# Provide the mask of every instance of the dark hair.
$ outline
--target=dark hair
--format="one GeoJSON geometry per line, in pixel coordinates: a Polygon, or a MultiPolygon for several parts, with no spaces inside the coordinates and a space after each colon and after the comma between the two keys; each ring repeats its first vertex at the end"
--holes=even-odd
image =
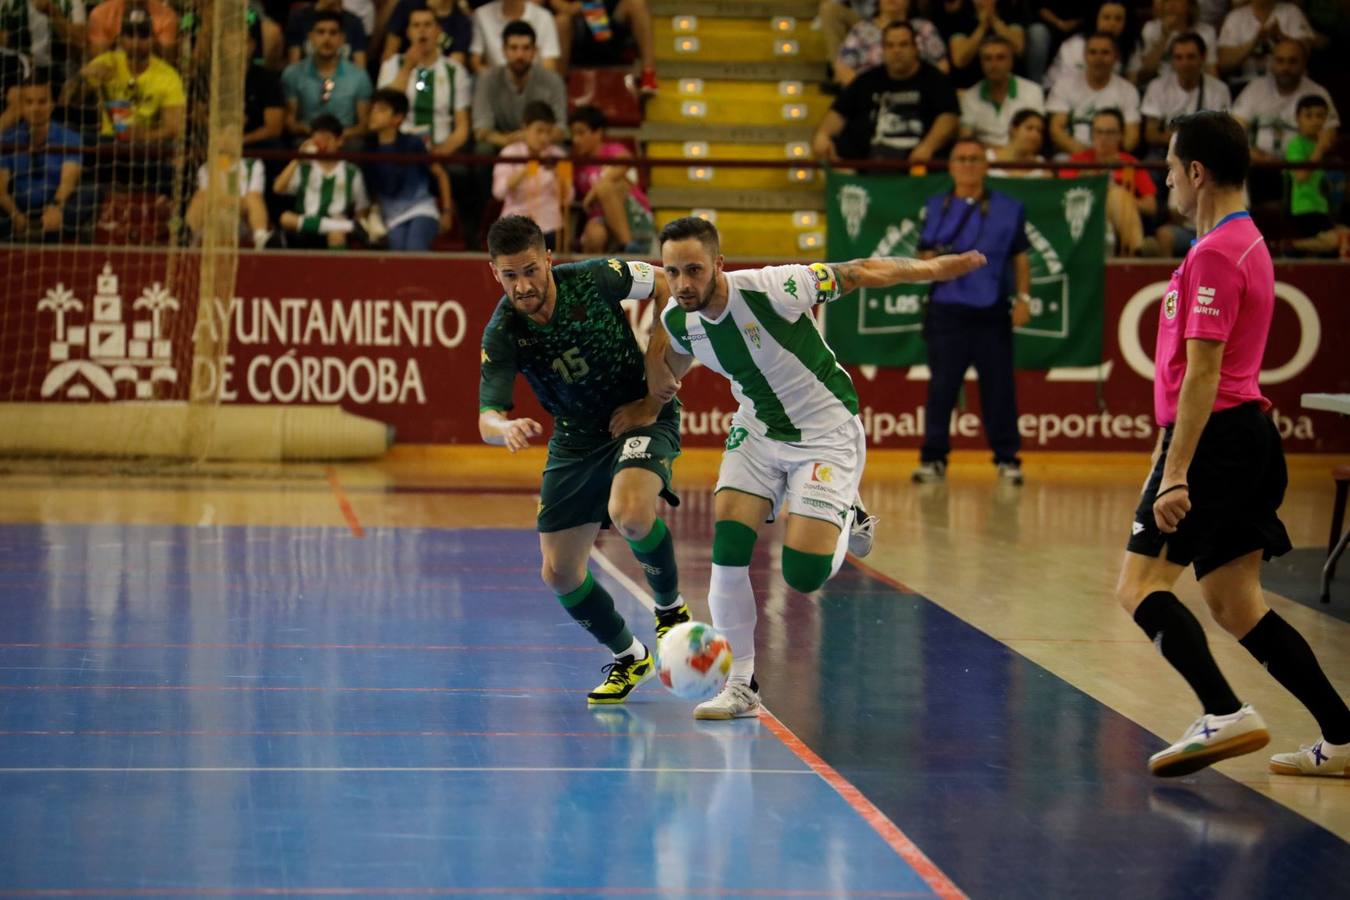
{"type": "Polygon", "coordinates": [[[522,115],[522,125],[527,126],[535,122],[545,122],[552,125],[556,125],[557,117],[551,105],[545,101],[536,100],[526,103],[522,115]]]}
{"type": "Polygon", "coordinates": [[[309,124],[312,132],[325,132],[340,138],[342,136],[344,129],[339,119],[331,114],[322,114],[314,118],[309,124]]]}
{"type": "Polygon", "coordinates": [[[383,104],[388,107],[395,116],[406,116],[409,110],[409,101],[405,93],[391,88],[383,88],[376,91],[371,98],[371,104],[383,104]]]}
{"type": "Polygon", "coordinates": [[[1113,117],[1123,134],[1125,127],[1125,121],[1121,110],[1115,107],[1106,107],[1096,110],[1093,114],[1092,118],[1094,121],[1097,117],[1104,116],[1109,116],[1113,117]]]}
{"type": "Polygon", "coordinates": [[[19,87],[23,88],[38,87],[44,87],[53,88],[53,83],[51,67],[40,65],[34,65],[30,74],[19,83],[19,87]]]}
{"type": "Polygon", "coordinates": [[[546,245],[543,234],[539,227],[531,218],[521,215],[508,215],[497,220],[490,228],[487,237],[487,250],[491,258],[519,253],[532,248],[544,249],[546,245]]]}
{"type": "Polygon", "coordinates": [[[963,144],[968,144],[978,146],[982,156],[986,154],[988,149],[987,145],[979,137],[973,135],[959,136],[954,139],[950,146],[951,152],[954,152],[956,147],[963,144]]]}
{"type": "Polygon", "coordinates": [[[507,24],[502,31],[502,45],[504,46],[511,37],[518,36],[524,36],[529,38],[532,45],[537,45],[537,35],[535,29],[528,23],[522,20],[516,20],[507,24]]]}
{"type": "Polygon", "coordinates": [[[1329,103],[1324,97],[1314,94],[1309,94],[1300,98],[1296,106],[1296,115],[1306,109],[1329,109],[1329,103]]]}
{"type": "Polygon", "coordinates": [[[434,10],[424,6],[416,6],[408,12],[408,25],[411,25],[412,16],[418,13],[426,13],[432,16],[434,22],[439,26],[440,22],[434,10]]]}
{"type": "Polygon", "coordinates": [[[902,29],[906,30],[910,33],[911,39],[917,41],[917,36],[913,25],[907,20],[892,20],[885,25],[882,30],[882,38],[884,43],[885,37],[891,30],[902,29]]]}
{"type": "Polygon", "coordinates": [[[603,130],[607,125],[607,120],[603,112],[597,107],[593,105],[583,105],[575,108],[568,120],[569,125],[580,122],[592,130],[603,130]]]}
{"type": "Polygon", "coordinates": [[[1017,111],[1013,116],[1010,122],[1009,131],[1018,128],[1028,119],[1034,117],[1039,118],[1044,125],[1045,116],[1039,109],[1031,108],[1024,108],[1017,111]]]}
{"type": "Polygon", "coordinates": [[[1175,153],[1184,166],[1196,161],[1203,165],[1219,186],[1240,187],[1244,184],[1250,165],[1250,150],[1246,133],[1241,124],[1227,112],[1203,110],[1180,116],[1172,121],[1175,133],[1173,147],[1175,153]]]}
{"type": "Polygon", "coordinates": [[[673,220],[665,225],[659,234],[659,244],[663,246],[666,242],[693,239],[699,240],[714,258],[720,254],[720,239],[717,229],[710,221],[694,216],[687,216],[673,220]]]}
{"type": "Polygon", "coordinates": [[[1116,36],[1100,31],[1095,31],[1087,35],[1085,39],[1084,48],[1086,49],[1087,43],[1094,39],[1101,39],[1109,42],[1118,55],[1121,55],[1121,48],[1116,36]]]}
{"type": "Polygon", "coordinates": [[[1201,35],[1194,31],[1188,31],[1180,34],[1173,39],[1169,48],[1169,54],[1179,43],[1190,43],[1196,46],[1202,59],[1206,56],[1207,50],[1207,44],[1201,35]]]}
{"type": "Polygon", "coordinates": [[[1007,38],[997,33],[991,32],[988,36],[983,39],[979,48],[981,50],[987,46],[1002,46],[1015,56],[1016,54],[1013,43],[1007,38]]]}
{"type": "Polygon", "coordinates": [[[323,22],[332,22],[337,28],[341,34],[345,37],[345,31],[343,27],[343,20],[341,16],[337,11],[331,10],[315,11],[309,30],[311,31],[318,25],[323,22]]]}

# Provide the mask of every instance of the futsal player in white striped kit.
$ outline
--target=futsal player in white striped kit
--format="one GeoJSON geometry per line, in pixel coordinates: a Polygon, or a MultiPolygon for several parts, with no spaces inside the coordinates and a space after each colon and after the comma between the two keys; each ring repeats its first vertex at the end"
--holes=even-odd
{"type": "Polygon", "coordinates": [[[671,293],[660,318],[671,339],[665,360],[677,379],[697,360],[728,379],[738,402],[716,486],[713,562],[708,600],[714,624],[728,637],[734,656],[731,675],[722,693],[694,709],[695,719],[730,719],[758,715],[760,700],[754,673],[756,606],[748,568],[760,525],[786,507],[788,519],[782,559],[783,578],[792,587],[807,594],[820,588],[838,570],[849,547],[860,556],[870,550],[874,521],[859,505],[858,490],[865,462],[866,442],[853,383],[823,339],[810,313],[814,306],[837,299],[857,288],[956,278],[986,263],[978,251],[926,260],[884,258],[724,271],[718,232],[710,222],[688,216],[667,224],[660,235],[663,266],[671,293]]]}

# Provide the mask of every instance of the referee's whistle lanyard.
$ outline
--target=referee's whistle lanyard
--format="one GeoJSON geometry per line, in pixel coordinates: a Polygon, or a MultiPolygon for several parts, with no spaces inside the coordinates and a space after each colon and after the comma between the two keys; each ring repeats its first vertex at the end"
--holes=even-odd
{"type": "MultiPolygon", "coordinates": [[[[934,233],[934,249],[940,254],[954,253],[979,248],[985,227],[989,217],[990,197],[987,190],[982,189],[977,203],[975,199],[960,198],[961,212],[955,226],[950,232],[945,231],[955,192],[950,192],[944,197],[941,210],[934,233]],[[980,222],[973,240],[968,247],[956,247],[957,241],[978,206],[980,213],[980,222]]],[[[934,302],[931,295],[934,285],[930,283],[926,301],[923,305],[922,332],[926,338],[930,312],[934,302]]]]}
{"type": "Polygon", "coordinates": [[[944,197],[941,213],[935,231],[935,245],[940,253],[962,252],[956,249],[956,242],[978,204],[981,216],[978,229],[971,246],[963,249],[978,249],[988,217],[990,201],[987,191],[982,190],[977,202],[963,199],[961,215],[952,231],[944,236],[944,231],[952,201],[955,196],[953,191],[944,197]]]}

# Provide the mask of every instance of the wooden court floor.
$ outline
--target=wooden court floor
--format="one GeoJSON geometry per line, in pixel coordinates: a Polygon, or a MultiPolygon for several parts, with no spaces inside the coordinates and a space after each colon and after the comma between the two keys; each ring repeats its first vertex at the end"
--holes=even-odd
{"type": "MultiPolygon", "coordinates": [[[[1142,455],[1027,454],[1025,487],[997,485],[985,454],[956,454],[946,486],[913,486],[907,479],[916,454],[887,451],[871,454],[863,493],[871,511],[882,518],[875,550],[859,569],[926,600],[1148,732],[1172,741],[1198,713],[1193,696],[1111,598],[1111,592],[1148,458],[1142,455]]],[[[531,529],[542,450],[512,456],[497,448],[398,448],[383,460],[332,465],[208,466],[192,471],[161,471],[151,475],[75,469],[59,473],[20,464],[0,468],[0,523],[51,525],[80,524],[328,527],[360,537],[376,529],[531,529]]],[[[1317,737],[1314,721],[1235,642],[1210,622],[1189,574],[1177,591],[1207,626],[1214,654],[1242,698],[1258,707],[1273,732],[1269,751],[1292,749],[1317,737]]],[[[1218,765],[1220,774],[1350,843],[1350,779],[1297,779],[1270,775],[1264,751],[1218,765]]],[[[1346,458],[1291,457],[1291,484],[1281,513],[1297,548],[1325,545],[1332,497],[1330,468],[1346,458]]],[[[1306,636],[1338,690],[1350,695],[1350,623],[1268,591],[1270,604],[1306,636]]],[[[680,542],[707,541],[712,517],[710,489],[716,470],[716,451],[688,451],[676,466],[677,484],[687,502],[668,517],[680,542]]],[[[761,590],[761,641],[790,643],[793,615],[773,612],[819,601],[789,592],[777,578],[761,590]]],[[[683,585],[696,613],[706,613],[706,583],[687,577],[683,585]]],[[[626,551],[608,536],[602,542],[616,560],[626,551]]],[[[1144,758],[1115,758],[1112,765],[1144,767],[1144,758]]],[[[1350,560],[1339,577],[1350,578],[1350,560]]],[[[762,544],[779,537],[771,529],[762,544]]]]}

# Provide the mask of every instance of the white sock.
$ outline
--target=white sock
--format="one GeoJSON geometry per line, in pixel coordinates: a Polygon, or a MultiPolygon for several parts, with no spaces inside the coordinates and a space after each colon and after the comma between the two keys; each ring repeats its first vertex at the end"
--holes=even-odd
{"type": "Polygon", "coordinates": [[[615,658],[631,657],[635,660],[640,660],[646,657],[648,653],[646,646],[640,640],[635,637],[629,647],[619,654],[615,654],[615,658]]]}
{"type": "Polygon", "coordinates": [[[736,567],[713,564],[708,599],[713,623],[726,637],[731,645],[733,656],[730,679],[748,683],[753,675],[755,650],[754,639],[757,611],[748,566],[736,567]]]}
{"type": "Polygon", "coordinates": [[[657,603],[654,607],[659,610],[668,610],[677,608],[684,603],[682,595],[677,595],[677,597],[668,604],[664,605],[657,603]]]}
{"type": "Polygon", "coordinates": [[[271,231],[266,229],[261,229],[253,231],[253,240],[255,249],[261,249],[265,246],[271,235],[271,231]]]}
{"type": "Polygon", "coordinates": [[[349,220],[331,217],[322,217],[319,223],[318,230],[320,234],[325,234],[337,232],[342,233],[350,233],[353,229],[353,223],[349,220]]]}

